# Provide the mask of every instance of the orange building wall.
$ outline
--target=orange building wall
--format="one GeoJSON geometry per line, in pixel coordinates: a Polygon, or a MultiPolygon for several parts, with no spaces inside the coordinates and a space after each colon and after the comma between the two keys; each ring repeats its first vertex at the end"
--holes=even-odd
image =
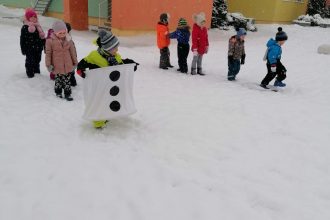
{"type": "Polygon", "coordinates": [[[80,1],[72,0],[63,0],[64,11],[63,15],[65,22],[69,22],[74,30],[87,30],[88,28],[88,0],[78,0],[80,1]]]}
{"type": "Polygon", "coordinates": [[[212,11],[213,0],[151,0],[122,0],[118,1],[116,0],[112,2],[112,27],[117,29],[126,30],[154,30],[158,21],[161,13],[166,12],[170,14],[170,22],[169,20],[170,29],[174,30],[177,26],[178,20],[181,16],[182,17],[186,18],[190,26],[193,24],[192,15],[201,11],[205,12],[207,21],[207,27],[210,27],[212,11]]]}

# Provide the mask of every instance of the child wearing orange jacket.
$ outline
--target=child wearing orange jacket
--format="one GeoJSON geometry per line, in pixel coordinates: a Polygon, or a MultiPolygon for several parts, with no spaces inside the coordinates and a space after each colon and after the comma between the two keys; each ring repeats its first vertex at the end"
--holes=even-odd
{"type": "Polygon", "coordinates": [[[160,50],[160,61],[159,68],[167,70],[169,66],[171,68],[173,67],[170,63],[170,52],[168,47],[170,43],[169,32],[168,24],[169,18],[169,14],[165,13],[162,13],[160,16],[160,20],[157,25],[157,43],[158,47],[160,50]]]}

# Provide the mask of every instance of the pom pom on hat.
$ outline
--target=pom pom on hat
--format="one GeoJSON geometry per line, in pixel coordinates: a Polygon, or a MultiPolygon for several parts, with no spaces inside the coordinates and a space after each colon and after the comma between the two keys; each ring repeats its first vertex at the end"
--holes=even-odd
{"type": "Polygon", "coordinates": [[[98,31],[100,46],[101,44],[101,48],[107,51],[110,51],[115,48],[119,46],[119,42],[118,38],[109,31],[106,31],[102,29],[98,31]]]}
{"type": "Polygon", "coordinates": [[[53,29],[55,34],[56,34],[64,30],[67,31],[67,28],[65,23],[61,20],[57,21],[56,20],[53,24],[52,29],[53,29]]]}
{"type": "Polygon", "coordinates": [[[278,27],[278,32],[276,34],[275,40],[278,41],[284,41],[288,40],[288,38],[287,34],[283,31],[282,27],[278,27]]]}
{"type": "Polygon", "coordinates": [[[33,8],[27,8],[25,11],[25,16],[27,20],[30,20],[31,17],[36,17],[37,19],[37,14],[34,10],[33,8]]]}

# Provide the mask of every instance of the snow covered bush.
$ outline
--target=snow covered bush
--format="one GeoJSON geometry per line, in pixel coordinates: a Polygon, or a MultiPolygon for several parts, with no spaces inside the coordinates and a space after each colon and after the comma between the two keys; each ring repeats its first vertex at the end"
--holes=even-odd
{"type": "Polygon", "coordinates": [[[324,45],[320,45],[318,48],[318,53],[321,54],[325,54],[330,55],[330,45],[328,44],[322,44],[324,45]]]}
{"type": "Polygon", "coordinates": [[[330,26],[330,19],[326,18],[322,18],[320,14],[314,14],[313,16],[306,14],[308,15],[302,15],[298,17],[298,19],[293,21],[293,23],[298,24],[304,26],[319,26],[326,27],[330,26]]]}
{"type": "Polygon", "coordinates": [[[245,28],[246,30],[253,31],[257,31],[257,29],[254,23],[254,19],[250,18],[248,18],[244,17],[241,13],[236,12],[234,13],[227,13],[227,18],[228,24],[233,26],[236,28],[245,28]]]}

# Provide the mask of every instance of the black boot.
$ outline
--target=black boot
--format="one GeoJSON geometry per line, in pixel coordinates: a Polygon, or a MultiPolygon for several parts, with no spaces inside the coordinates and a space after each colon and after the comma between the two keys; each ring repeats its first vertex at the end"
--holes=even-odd
{"type": "Polygon", "coordinates": [[[202,68],[197,68],[197,74],[202,75],[206,75],[202,72],[202,68]]]}
{"type": "Polygon", "coordinates": [[[71,95],[65,95],[65,99],[68,101],[73,101],[73,97],[72,99],[71,95]]]}

